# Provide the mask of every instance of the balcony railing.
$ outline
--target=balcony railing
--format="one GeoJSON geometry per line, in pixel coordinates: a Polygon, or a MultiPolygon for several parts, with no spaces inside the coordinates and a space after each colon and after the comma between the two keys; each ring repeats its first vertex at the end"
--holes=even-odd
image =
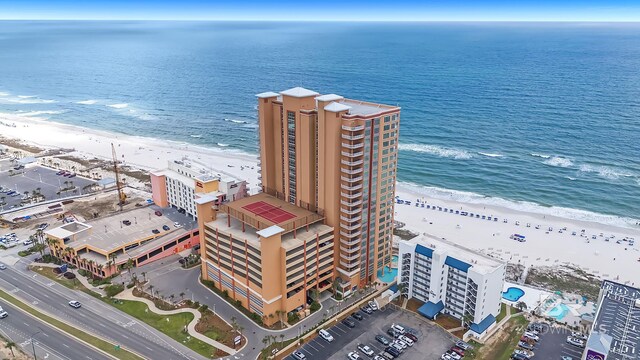
{"type": "Polygon", "coordinates": [[[350,149],[358,149],[363,147],[365,145],[362,143],[350,144],[346,143],[342,143],[342,147],[350,149]]]}
{"type": "Polygon", "coordinates": [[[341,192],[341,196],[345,198],[352,199],[358,198],[362,196],[362,192],[352,193],[351,194],[347,193],[341,192]]]}
{"type": "Polygon", "coordinates": [[[342,205],[351,206],[358,206],[362,204],[362,200],[360,199],[359,199],[355,201],[348,201],[344,199],[340,199],[342,200],[340,201],[342,205]]]}
{"type": "Polygon", "coordinates": [[[361,176],[353,177],[349,177],[341,176],[341,180],[348,182],[358,182],[362,180],[364,178],[361,176]]]}
{"type": "Polygon", "coordinates": [[[340,265],[348,269],[353,269],[359,267],[359,261],[346,261],[340,260],[340,265]]]}
{"type": "Polygon", "coordinates": [[[347,248],[342,246],[340,246],[340,249],[342,252],[349,253],[359,252],[360,250],[360,248],[358,247],[351,247],[347,248]]]}
{"type": "Polygon", "coordinates": [[[361,220],[362,217],[360,216],[350,217],[342,216],[341,214],[340,218],[341,220],[352,223],[357,221],[361,220]]]}
{"type": "Polygon", "coordinates": [[[344,214],[351,215],[359,213],[363,212],[362,211],[362,209],[356,208],[352,210],[348,210],[343,208],[341,208],[341,213],[344,214]]]}
{"type": "Polygon", "coordinates": [[[360,140],[364,138],[364,134],[357,135],[353,135],[345,134],[343,132],[342,137],[343,139],[350,140],[360,140]]]}
{"type": "Polygon", "coordinates": [[[357,168],[351,169],[345,168],[341,168],[341,170],[343,173],[350,174],[358,174],[363,172],[363,168],[357,168]]]}
{"type": "Polygon", "coordinates": [[[359,157],[364,155],[364,153],[363,151],[355,152],[347,152],[343,151],[340,153],[344,156],[353,158],[354,157],[359,157]]]}
{"type": "Polygon", "coordinates": [[[351,186],[349,186],[345,184],[341,184],[341,188],[345,190],[350,191],[358,190],[362,189],[363,185],[362,184],[358,184],[351,186]]]}
{"type": "Polygon", "coordinates": [[[362,159],[353,161],[345,160],[347,159],[342,159],[341,162],[342,164],[350,166],[356,166],[364,164],[362,159]]]}
{"type": "Polygon", "coordinates": [[[351,131],[357,131],[364,130],[364,125],[351,126],[343,125],[342,126],[342,130],[351,131]]]}
{"type": "Polygon", "coordinates": [[[340,244],[343,245],[350,246],[359,245],[361,242],[360,238],[348,239],[343,239],[345,238],[341,239],[340,244]]]}
{"type": "Polygon", "coordinates": [[[349,231],[361,228],[362,226],[363,225],[356,223],[358,224],[350,225],[350,226],[343,224],[341,224],[341,229],[347,230],[349,231]]]}
{"type": "Polygon", "coordinates": [[[361,231],[358,231],[351,233],[346,232],[341,230],[340,233],[343,236],[350,239],[355,237],[359,237],[361,235],[361,231]]]}

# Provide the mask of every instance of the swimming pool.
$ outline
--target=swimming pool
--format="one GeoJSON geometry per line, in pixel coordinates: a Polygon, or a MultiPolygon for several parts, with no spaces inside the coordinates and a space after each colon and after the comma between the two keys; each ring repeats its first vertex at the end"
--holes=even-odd
{"type": "Polygon", "coordinates": [[[567,305],[561,303],[550,310],[546,313],[547,316],[552,317],[559,321],[563,319],[569,311],[569,309],[567,305]]]}
{"type": "Polygon", "coordinates": [[[396,280],[398,269],[396,268],[391,268],[391,269],[387,266],[386,265],[384,271],[384,275],[383,275],[381,270],[378,270],[377,276],[379,280],[385,283],[390,283],[396,280]]]}
{"type": "Polygon", "coordinates": [[[512,302],[516,302],[525,294],[524,290],[521,289],[516,287],[509,287],[506,292],[502,292],[502,297],[507,300],[512,302]]]}

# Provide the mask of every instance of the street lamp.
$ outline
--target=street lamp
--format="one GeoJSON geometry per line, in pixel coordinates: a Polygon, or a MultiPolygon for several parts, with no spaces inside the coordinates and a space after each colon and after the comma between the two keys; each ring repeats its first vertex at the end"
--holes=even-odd
{"type": "Polygon", "coordinates": [[[37,357],[35,349],[33,337],[38,334],[42,332],[42,329],[39,328],[40,330],[30,335],[30,341],[32,346],[32,350],[34,358],[34,360],[37,360],[37,357]]]}

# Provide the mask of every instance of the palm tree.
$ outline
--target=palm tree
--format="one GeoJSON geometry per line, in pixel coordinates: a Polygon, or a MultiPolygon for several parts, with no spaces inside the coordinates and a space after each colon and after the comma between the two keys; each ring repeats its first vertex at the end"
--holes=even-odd
{"type": "Polygon", "coordinates": [[[144,282],[146,282],[146,272],[141,272],[141,274],[143,277],[144,282]]]}
{"type": "Polygon", "coordinates": [[[523,311],[527,308],[527,304],[525,302],[521,301],[520,301],[516,304],[516,308],[520,311],[522,312],[523,311]]]}
{"type": "Polygon", "coordinates": [[[103,264],[99,264],[98,267],[97,267],[100,274],[100,277],[103,277],[103,270],[104,266],[103,264]]]}
{"type": "Polygon", "coordinates": [[[182,301],[184,299],[185,293],[183,292],[182,291],[179,295],[182,301]]]}
{"type": "Polygon", "coordinates": [[[134,266],[134,260],[131,258],[130,257],[127,261],[126,266],[128,270],[128,272],[130,276],[131,281],[133,281],[133,276],[131,270],[134,266]]]}
{"type": "Polygon", "coordinates": [[[11,341],[10,341],[5,344],[5,348],[9,348],[12,355],[12,357],[16,357],[15,356],[13,349],[15,346],[16,348],[16,343],[11,341]]]}
{"type": "Polygon", "coordinates": [[[154,286],[151,284],[149,285],[149,289],[151,293],[152,298],[154,296],[153,291],[154,286]]]}
{"type": "Polygon", "coordinates": [[[284,334],[280,334],[281,346],[280,346],[282,349],[283,345],[283,341],[285,336],[284,334]]]}
{"type": "Polygon", "coordinates": [[[263,344],[265,344],[265,347],[269,346],[267,344],[269,343],[270,337],[268,336],[264,336],[262,340],[263,344]]]}

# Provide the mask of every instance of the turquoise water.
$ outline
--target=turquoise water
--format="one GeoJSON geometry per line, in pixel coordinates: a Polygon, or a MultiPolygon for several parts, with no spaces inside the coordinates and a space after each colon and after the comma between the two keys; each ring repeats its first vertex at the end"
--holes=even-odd
{"type": "Polygon", "coordinates": [[[390,283],[394,281],[395,281],[398,272],[397,268],[392,268],[390,271],[388,266],[385,266],[385,270],[384,275],[383,275],[381,270],[378,270],[377,276],[379,280],[385,283],[390,283]]]}
{"type": "Polygon", "coordinates": [[[398,256],[394,255],[393,257],[392,255],[392,263],[396,263],[397,265],[398,256]]]}
{"type": "Polygon", "coordinates": [[[569,311],[569,308],[564,304],[560,304],[549,310],[546,314],[547,316],[552,317],[559,321],[563,319],[569,311]]]}
{"type": "Polygon", "coordinates": [[[0,23],[0,112],[44,117],[51,120],[127,134],[166,139],[227,151],[257,152],[255,94],[302,86],[324,93],[335,93],[359,99],[402,106],[398,180],[426,196],[507,206],[518,209],[626,225],[640,213],[640,148],[637,144],[640,125],[640,24],[355,23],[159,22],[5,22],[0,23]]]}
{"type": "Polygon", "coordinates": [[[509,301],[516,302],[525,294],[524,290],[514,287],[509,287],[506,292],[503,292],[502,295],[503,298],[509,301]]]}

